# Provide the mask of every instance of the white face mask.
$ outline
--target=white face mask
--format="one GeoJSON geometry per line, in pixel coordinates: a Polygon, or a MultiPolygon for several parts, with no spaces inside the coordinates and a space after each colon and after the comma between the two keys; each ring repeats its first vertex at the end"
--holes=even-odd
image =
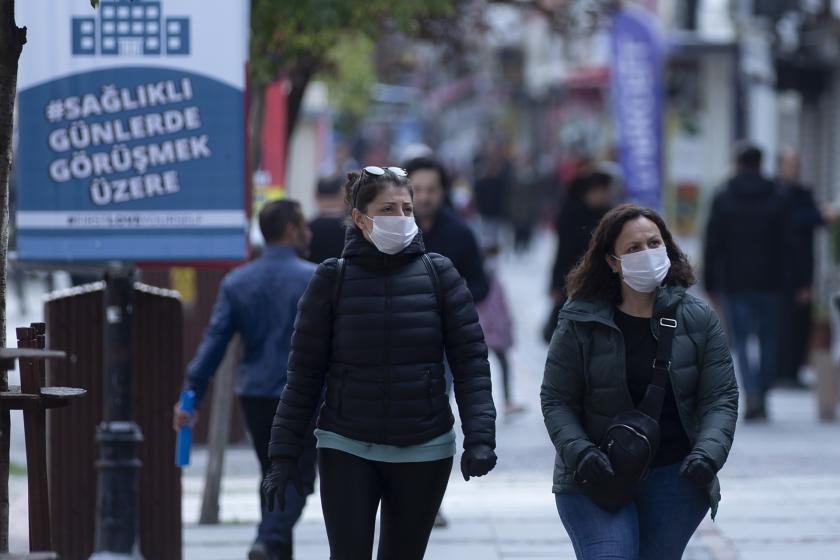
{"type": "Polygon", "coordinates": [[[621,257],[616,257],[621,263],[621,269],[623,280],[630,288],[641,293],[650,293],[655,291],[665,278],[671,266],[666,247],[662,246],[657,248],[627,254],[621,257]]]}
{"type": "Polygon", "coordinates": [[[410,245],[418,232],[418,227],[413,217],[390,216],[381,216],[371,217],[366,215],[364,216],[373,222],[373,228],[369,235],[371,241],[376,247],[380,251],[386,254],[393,255],[402,251],[410,245]]]}

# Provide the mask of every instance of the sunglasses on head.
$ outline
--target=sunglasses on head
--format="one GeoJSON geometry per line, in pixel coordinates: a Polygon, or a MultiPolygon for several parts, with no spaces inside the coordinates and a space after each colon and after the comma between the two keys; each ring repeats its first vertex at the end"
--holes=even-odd
{"type": "Polygon", "coordinates": [[[380,177],[389,172],[398,177],[403,178],[407,177],[407,172],[402,168],[394,166],[391,166],[383,168],[378,166],[365,166],[362,170],[358,179],[354,187],[354,191],[352,203],[353,208],[357,208],[357,197],[361,184],[365,177],[380,177]]]}

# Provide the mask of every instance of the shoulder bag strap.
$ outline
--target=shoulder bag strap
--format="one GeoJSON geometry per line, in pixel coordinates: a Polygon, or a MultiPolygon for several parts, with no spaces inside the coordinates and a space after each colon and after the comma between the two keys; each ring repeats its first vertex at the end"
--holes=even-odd
{"type": "Polygon", "coordinates": [[[443,302],[444,300],[441,288],[441,284],[437,270],[434,264],[428,254],[424,253],[421,257],[429,275],[432,279],[437,303],[438,312],[441,317],[443,317],[443,302]]]}
{"type": "Polygon", "coordinates": [[[341,290],[346,264],[346,259],[342,257],[337,260],[336,279],[333,288],[332,301],[333,313],[337,309],[337,305],[341,294],[341,290]]]}
{"type": "Polygon", "coordinates": [[[677,326],[676,315],[676,305],[663,312],[659,318],[659,335],[656,356],[652,365],[653,372],[651,382],[648,387],[644,397],[637,409],[652,418],[658,421],[661,415],[666,390],[670,373],[673,340],[677,326]]]}

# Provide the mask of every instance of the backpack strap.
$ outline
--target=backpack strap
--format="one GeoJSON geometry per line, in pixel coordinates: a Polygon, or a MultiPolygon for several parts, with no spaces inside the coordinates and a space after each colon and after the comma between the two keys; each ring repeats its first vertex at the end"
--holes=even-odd
{"type": "Polygon", "coordinates": [[[659,317],[659,335],[656,356],[652,365],[653,372],[651,380],[644,397],[636,409],[658,421],[660,417],[667,388],[671,367],[672,345],[677,326],[676,315],[676,305],[665,310],[659,317]]]}
{"type": "Polygon", "coordinates": [[[438,312],[441,317],[443,317],[443,307],[444,297],[442,293],[441,283],[439,277],[437,269],[428,254],[424,253],[421,257],[429,275],[432,279],[437,303],[438,312]]]}
{"type": "Polygon", "coordinates": [[[335,312],[340,297],[342,284],[346,266],[346,259],[342,257],[337,260],[336,276],[333,288],[332,303],[333,311],[335,312]]]}

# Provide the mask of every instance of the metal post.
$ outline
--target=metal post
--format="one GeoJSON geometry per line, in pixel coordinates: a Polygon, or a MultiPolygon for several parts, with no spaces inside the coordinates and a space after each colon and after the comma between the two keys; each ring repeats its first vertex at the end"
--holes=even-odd
{"type": "Polygon", "coordinates": [[[142,437],[141,429],[132,419],[131,392],[132,370],[132,323],[134,291],[132,268],[112,264],[105,275],[103,382],[103,419],[97,431],[99,449],[96,518],[95,552],[91,558],[96,560],[141,559],[139,540],[137,499],[139,460],[136,452],[142,437]]]}

